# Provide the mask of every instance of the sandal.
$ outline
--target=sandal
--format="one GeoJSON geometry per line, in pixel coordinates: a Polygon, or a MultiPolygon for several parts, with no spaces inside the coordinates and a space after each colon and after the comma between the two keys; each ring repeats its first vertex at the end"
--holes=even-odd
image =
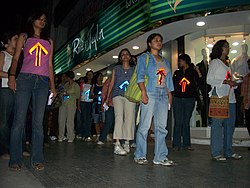
{"type": "Polygon", "coordinates": [[[234,153],[231,157],[236,160],[238,160],[242,158],[242,156],[238,154],[234,153]]]}
{"type": "Polygon", "coordinates": [[[15,164],[14,164],[9,167],[11,171],[20,171],[21,169],[21,165],[15,164]]]}
{"type": "Polygon", "coordinates": [[[33,169],[38,170],[36,171],[40,171],[44,170],[44,165],[41,163],[37,163],[32,165],[33,169]]]}

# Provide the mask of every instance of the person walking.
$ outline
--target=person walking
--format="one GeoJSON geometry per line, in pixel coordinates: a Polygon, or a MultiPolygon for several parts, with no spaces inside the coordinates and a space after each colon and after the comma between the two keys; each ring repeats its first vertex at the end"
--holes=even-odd
{"type": "Polygon", "coordinates": [[[115,121],[114,132],[113,137],[115,140],[114,154],[121,155],[125,155],[130,152],[129,141],[134,139],[135,119],[135,103],[129,101],[124,95],[126,88],[133,73],[134,69],[134,64],[131,58],[131,54],[129,50],[125,48],[120,51],[118,59],[119,59],[118,65],[115,66],[113,70],[111,79],[108,91],[106,102],[107,105],[112,91],[113,105],[114,105],[115,121]],[[125,140],[122,148],[120,141],[125,140]]]}

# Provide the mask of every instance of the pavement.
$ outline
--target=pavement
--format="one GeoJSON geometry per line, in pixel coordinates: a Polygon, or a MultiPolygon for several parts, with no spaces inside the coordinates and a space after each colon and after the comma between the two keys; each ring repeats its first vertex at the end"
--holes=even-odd
{"type": "Polygon", "coordinates": [[[235,152],[240,154],[244,157],[239,160],[230,159],[224,162],[218,162],[211,160],[209,145],[193,145],[194,151],[183,150],[179,151],[173,151],[169,143],[169,158],[176,163],[170,167],[152,164],[153,156],[154,142],[148,143],[148,153],[147,158],[150,164],[144,165],[139,165],[133,161],[133,155],[134,149],[132,148],[130,153],[125,156],[113,155],[113,143],[108,143],[100,146],[93,142],[76,141],[72,143],[52,141],[44,148],[45,160],[45,169],[42,171],[36,171],[30,167],[29,161],[29,157],[24,157],[24,167],[18,172],[10,171],[8,167],[8,160],[0,159],[0,188],[83,188],[87,187],[94,188],[124,188],[142,188],[147,187],[154,188],[164,188],[168,187],[173,188],[191,187],[198,188],[212,188],[216,187],[223,188],[250,188],[250,151],[245,147],[234,147],[235,152]]]}

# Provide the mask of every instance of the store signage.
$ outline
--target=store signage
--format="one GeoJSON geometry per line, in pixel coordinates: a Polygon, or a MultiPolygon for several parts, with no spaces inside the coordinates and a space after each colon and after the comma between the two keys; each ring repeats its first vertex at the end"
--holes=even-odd
{"type": "Polygon", "coordinates": [[[100,29],[99,30],[98,23],[96,26],[93,24],[90,29],[86,36],[82,36],[82,38],[75,38],[72,43],[73,53],[73,59],[75,54],[77,55],[82,52],[89,51],[91,51],[93,45],[95,51],[99,50],[98,49],[97,46],[97,42],[100,40],[104,39],[104,33],[102,28],[100,29]],[[96,32],[93,32],[93,28],[96,27],[95,31],[96,32]]]}
{"type": "Polygon", "coordinates": [[[84,27],[81,31],[68,41],[55,53],[54,60],[54,69],[56,73],[64,72],[71,69],[81,63],[89,60],[98,54],[111,49],[123,40],[136,33],[142,30],[152,26],[158,21],[182,15],[198,12],[205,11],[218,10],[219,8],[230,7],[240,5],[245,5],[250,4],[249,0],[204,0],[200,1],[194,0],[124,0],[115,0],[108,8],[96,15],[97,19],[88,24],[89,26],[84,27]]]}

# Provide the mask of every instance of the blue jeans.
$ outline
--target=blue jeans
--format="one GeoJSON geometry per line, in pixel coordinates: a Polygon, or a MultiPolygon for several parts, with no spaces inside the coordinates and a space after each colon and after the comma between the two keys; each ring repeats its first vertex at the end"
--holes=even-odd
{"type": "Polygon", "coordinates": [[[81,111],[77,109],[76,108],[74,123],[75,123],[75,127],[76,135],[79,135],[77,136],[81,135],[82,129],[81,117],[82,119],[81,115],[81,111]]]}
{"type": "Polygon", "coordinates": [[[181,147],[185,149],[191,146],[190,131],[190,119],[192,115],[193,109],[194,111],[195,102],[195,98],[182,98],[174,97],[173,100],[173,105],[174,121],[173,142],[173,147],[181,148],[181,147]]]}
{"type": "Polygon", "coordinates": [[[107,136],[110,131],[110,130],[114,125],[115,116],[114,113],[114,107],[110,106],[109,105],[109,109],[105,112],[105,121],[103,125],[103,127],[100,134],[99,140],[103,142],[106,140],[107,136]]]}
{"type": "Polygon", "coordinates": [[[14,93],[11,89],[7,88],[0,88],[0,157],[2,154],[9,153],[9,148],[10,130],[12,122],[12,118],[11,118],[14,102],[14,93]]]}
{"type": "Polygon", "coordinates": [[[81,100],[80,104],[81,114],[82,119],[81,120],[82,127],[81,128],[81,136],[84,137],[90,137],[91,135],[92,116],[92,104],[94,103],[90,102],[82,102],[81,100]]]}
{"type": "Polygon", "coordinates": [[[31,160],[31,164],[43,163],[44,159],[43,152],[43,119],[45,111],[47,100],[49,85],[49,79],[48,77],[32,74],[24,73],[20,73],[16,81],[15,105],[14,108],[14,117],[13,124],[11,130],[10,153],[10,160],[9,165],[17,164],[20,165],[22,164],[22,160],[23,144],[22,140],[24,127],[26,122],[26,117],[29,104],[31,98],[32,100],[32,145],[31,160]]]}
{"type": "Polygon", "coordinates": [[[148,92],[147,94],[149,99],[147,104],[140,103],[141,107],[141,112],[140,121],[137,132],[136,143],[137,144],[136,149],[134,154],[134,158],[137,159],[145,157],[146,159],[147,149],[147,139],[148,131],[151,125],[152,118],[154,115],[154,128],[155,140],[154,157],[154,161],[157,162],[164,160],[168,155],[168,149],[166,144],[166,140],[165,140],[168,132],[166,128],[167,127],[168,109],[168,97],[167,93],[166,88],[156,88],[156,92],[148,92]]]}
{"type": "Polygon", "coordinates": [[[236,110],[236,104],[234,103],[230,103],[230,109],[229,113],[230,117],[228,118],[222,119],[212,118],[211,129],[211,153],[212,157],[216,157],[217,156],[222,155],[222,151],[224,148],[224,157],[231,157],[233,153],[232,144],[233,136],[235,127],[236,115],[235,116],[236,110]]]}

